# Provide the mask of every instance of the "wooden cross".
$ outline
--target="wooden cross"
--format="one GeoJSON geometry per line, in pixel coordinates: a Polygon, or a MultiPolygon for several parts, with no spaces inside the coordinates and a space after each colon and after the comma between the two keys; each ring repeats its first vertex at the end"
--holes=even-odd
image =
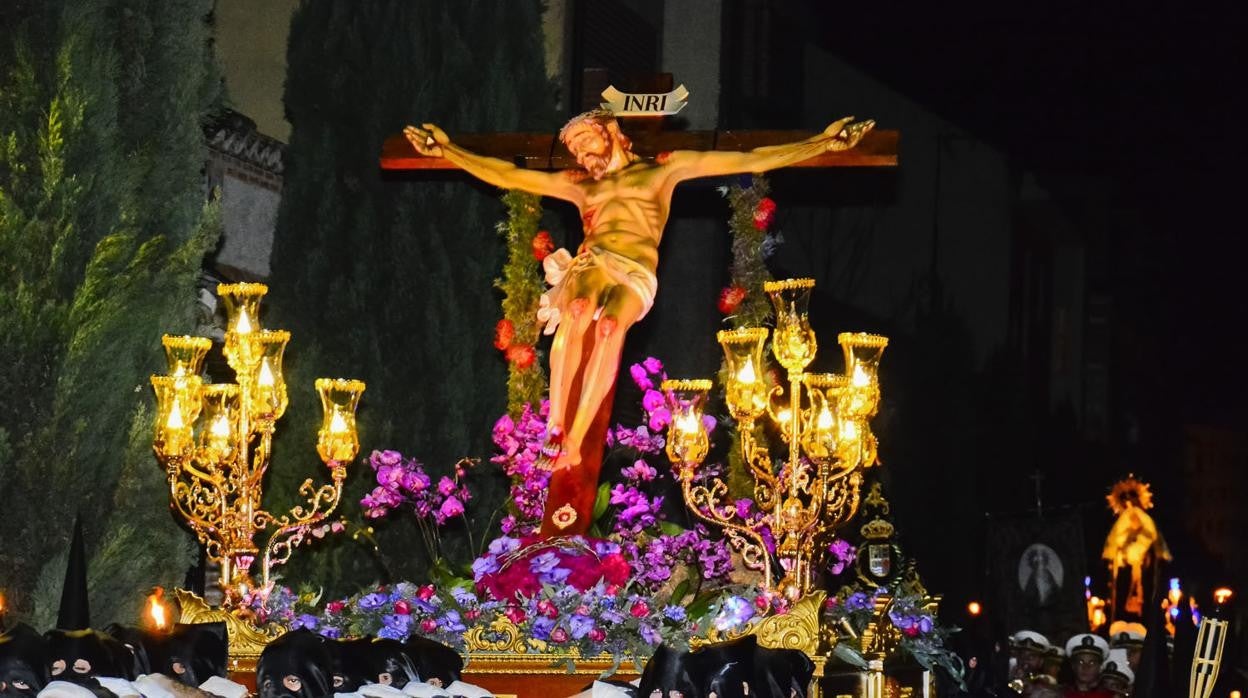
{"type": "MultiPolygon", "coordinates": [[[[756,131],[742,130],[667,132],[631,128],[630,119],[621,118],[620,125],[633,142],[633,152],[645,158],[652,158],[662,152],[677,150],[714,150],[747,151],[757,147],[796,142],[816,134],[812,131],[756,131]]],[[[560,170],[580,167],[554,134],[514,133],[490,134],[451,134],[455,143],[476,153],[505,160],[527,169],[560,170]]],[[[793,166],[807,168],[850,167],[892,167],[898,164],[899,132],[894,130],[873,130],[854,148],[846,151],[825,153],[793,166]]],[[[387,138],[383,145],[379,164],[383,170],[400,171],[458,169],[444,158],[428,158],[419,155],[401,133],[387,138]]]]}

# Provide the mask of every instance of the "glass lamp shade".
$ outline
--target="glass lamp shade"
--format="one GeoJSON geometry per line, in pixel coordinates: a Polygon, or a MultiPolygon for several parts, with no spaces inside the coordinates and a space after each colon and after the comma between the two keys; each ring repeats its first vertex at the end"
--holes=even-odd
{"type": "Polygon", "coordinates": [[[249,396],[251,412],[259,418],[272,421],[280,418],[288,405],[288,396],[282,368],[284,351],[290,339],[290,332],[283,330],[263,330],[256,334],[255,343],[259,360],[255,365],[249,396]]]}
{"type": "Polygon", "coordinates": [[[668,427],[666,453],[673,464],[677,465],[682,480],[690,478],[695,467],[701,463],[709,449],[709,438],[703,420],[703,411],[707,394],[713,384],[709,379],[691,380],[664,380],[660,389],[667,395],[672,417],[668,427]]]}
{"type": "Polygon", "coordinates": [[[823,461],[835,457],[840,434],[838,411],[838,399],[848,382],[845,376],[833,374],[805,374],[804,383],[808,391],[810,402],[802,432],[802,447],[808,457],[816,461],[823,461]]]}
{"type": "Polygon", "coordinates": [[[240,390],[238,384],[211,384],[204,387],[203,396],[203,419],[199,436],[199,443],[202,449],[217,462],[228,461],[233,454],[238,438],[240,414],[240,390]]]}
{"type": "Polygon", "coordinates": [[[154,446],[161,456],[183,456],[193,444],[193,429],[202,407],[203,385],[199,376],[184,376],[180,377],[152,375],[151,380],[157,403],[154,446]]]}
{"type": "Polygon", "coordinates": [[[727,367],[725,395],[730,414],[737,420],[753,420],[761,415],[767,404],[768,389],[762,373],[763,348],[768,335],[767,328],[744,328],[735,330],[717,332],[717,338],[723,350],[727,367]]]}
{"type": "Polygon", "coordinates": [[[318,432],[317,450],[322,460],[328,464],[336,464],[347,463],[354,459],[359,450],[359,443],[355,416],[360,397],[365,389],[365,384],[360,380],[319,378],[315,384],[322,401],[323,411],[322,427],[318,432]]]}
{"type": "Polygon", "coordinates": [[[219,284],[217,292],[225,306],[227,317],[227,326],[224,353],[230,366],[237,372],[249,370],[258,358],[254,337],[261,329],[259,318],[260,302],[268,290],[267,285],[259,283],[237,283],[235,284],[219,284]]]}
{"type": "Polygon", "coordinates": [[[866,419],[875,415],[880,397],[878,378],[878,370],[882,353],[888,342],[887,337],[865,333],[840,333],[838,340],[843,349],[845,357],[845,374],[849,380],[848,388],[843,394],[841,409],[844,414],[853,419],[866,419]]]}
{"type": "Polygon", "coordinates": [[[168,374],[173,377],[190,376],[196,376],[201,373],[204,360],[212,344],[211,340],[205,337],[162,335],[162,344],[165,350],[168,366],[168,374]]]}
{"type": "Polygon", "coordinates": [[[776,327],[772,340],[772,350],[777,360],[789,371],[800,372],[813,360],[817,347],[816,337],[809,324],[808,309],[811,292],[814,287],[814,279],[800,278],[764,283],[764,290],[771,298],[776,313],[776,327]]]}

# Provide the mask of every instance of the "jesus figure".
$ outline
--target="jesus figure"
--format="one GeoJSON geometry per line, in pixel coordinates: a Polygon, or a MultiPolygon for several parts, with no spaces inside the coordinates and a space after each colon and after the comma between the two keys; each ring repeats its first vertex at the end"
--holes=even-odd
{"type": "Polygon", "coordinates": [[[676,185],[688,179],[761,172],[793,165],[827,152],[852,149],[874,125],[874,121],[853,122],[851,116],[832,123],[821,133],[800,142],[756,148],[747,152],[713,151],[675,151],[659,154],[652,162],[639,157],[611,112],[594,110],[572,118],[558,135],[582,169],[548,172],[521,168],[507,161],[473,153],[454,144],[443,130],[432,124],[405,128],[405,135],[420,155],[443,158],[486,183],[568,201],[578,208],[584,224],[584,239],[575,256],[561,248],[543,261],[550,289],[542,296],[538,318],[545,323],[544,334],[555,334],[550,353],[549,417],[544,457],[553,473],[542,533],[583,533],[590,525],[600,462],[582,462],[584,440],[615,383],[626,331],[651,310],[657,289],[658,250],[676,185]]]}

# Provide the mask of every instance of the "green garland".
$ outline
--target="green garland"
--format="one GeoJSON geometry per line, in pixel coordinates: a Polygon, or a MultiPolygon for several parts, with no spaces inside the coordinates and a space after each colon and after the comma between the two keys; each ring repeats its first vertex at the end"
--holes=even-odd
{"type": "Polygon", "coordinates": [[[507,260],[504,265],[501,278],[495,280],[495,286],[503,292],[502,309],[503,317],[496,326],[495,346],[504,353],[509,365],[508,390],[508,413],[515,417],[519,416],[525,404],[539,406],[547,391],[547,378],[536,349],[540,329],[536,318],[540,298],[545,290],[545,283],[534,258],[543,258],[549,251],[549,235],[539,232],[538,225],[542,210],[539,196],[519,191],[509,191],[501,197],[508,210],[507,221],[499,223],[498,230],[507,243],[507,260]]]}
{"type": "MultiPolygon", "coordinates": [[[[769,185],[765,177],[754,175],[748,187],[738,183],[722,190],[731,207],[729,226],[732,239],[732,262],[730,268],[730,285],[720,293],[719,308],[732,328],[758,327],[770,324],[774,311],[770,300],[763,290],[763,284],[773,279],[765,264],[764,254],[775,205],[768,197],[769,185]]],[[[753,481],[738,449],[728,449],[728,484],[733,497],[744,497],[752,495],[753,481]]],[[[770,380],[768,353],[764,351],[762,371],[765,380],[770,380]]],[[[719,386],[727,385],[727,366],[725,361],[719,371],[719,386]]],[[[734,423],[731,427],[730,442],[735,443],[737,427],[734,423]]]]}
{"type": "Polygon", "coordinates": [[[735,184],[728,188],[727,195],[732,211],[729,223],[732,239],[731,285],[724,293],[730,293],[736,288],[745,292],[739,304],[726,318],[733,328],[762,326],[770,321],[773,311],[770,301],[763,291],[763,284],[773,279],[764,262],[764,250],[774,204],[768,197],[769,185],[765,178],[755,175],[749,186],[735,184]]]}

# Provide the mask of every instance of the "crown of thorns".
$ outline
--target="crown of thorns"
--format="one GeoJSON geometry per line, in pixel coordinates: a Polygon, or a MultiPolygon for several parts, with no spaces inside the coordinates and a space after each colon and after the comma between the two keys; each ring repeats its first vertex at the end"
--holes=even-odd
{"type": "Polygon", "coordinates": [[[607,121],[614,121],[616,117],[614,113],[608,110],[600,108],[596,108],[578,115],[569,120],[562,128],[558,134],[560,141],[564,141],[568,131],[573,127],[583,123],[590,122],[602,125],[607,121]]]}

